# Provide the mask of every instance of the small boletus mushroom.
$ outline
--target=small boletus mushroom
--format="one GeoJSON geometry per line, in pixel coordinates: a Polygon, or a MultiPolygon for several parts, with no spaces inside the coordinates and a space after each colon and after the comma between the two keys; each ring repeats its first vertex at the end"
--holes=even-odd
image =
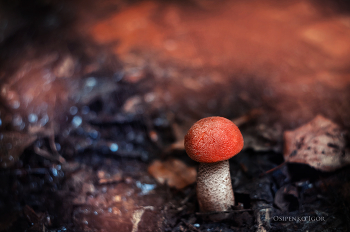
{"type": "MultiPolygon", "coordinates": [[[[197,196],[201,212],[224,211],[228,210],[235,204],[234,199],[229,168],[229,163],[228,159],[239,153],[242,149],[244,144],[242,134],[236,125],[231,121],[222,117],[208,117],[200,120],[191,127],[185,136],[184,144],[186,151],[190,158],[200,163],[197,176],[197,196]]],[[[213,214],[208,217],[214,221],[219,221],[225,219],[227,214],[213,214]]]]}

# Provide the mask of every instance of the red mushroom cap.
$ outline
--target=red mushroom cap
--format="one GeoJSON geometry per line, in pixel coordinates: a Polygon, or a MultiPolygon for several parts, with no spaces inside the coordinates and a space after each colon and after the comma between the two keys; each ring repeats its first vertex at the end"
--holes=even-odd
{"type": "Polygon", "coordinates": [[[240,152],[242,149],[244,144],[242,135],[240,131],[236,125],[231,121],[225,118],[221,117],[208,117],[200,120],[193,125],[189,130],[185,136],[185,140],[184,142],[186,151],[190,158],[198,162],[207,163],[212,163],[229,159],[240,152]]]}

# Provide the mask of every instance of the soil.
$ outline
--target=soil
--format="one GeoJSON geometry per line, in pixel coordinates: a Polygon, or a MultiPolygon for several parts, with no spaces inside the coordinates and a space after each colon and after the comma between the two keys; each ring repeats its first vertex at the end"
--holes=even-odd
{"type": "Polygon", "coordinates": [[[223,1],[219,3],[208,0],[177,1],[80,1],[39,1],[29,2],[20,0],[14,2],[2,1],[0,5],[0,231],[269,231],[350,231],[350,170],[346,166],[331,172],[322,172],[306,164],[288,163],[271,172],[267,171],[283,163],[284,132],[298,128],[320,115],[339,125],[343,131],[349,149],[350,109],[350,5],[335,1],[223,1]],[[226,220],[218,222],[208,220],[208,213],[200,212],[197,200],[195,183],[180,188],[172,187],[166,182],[161,182],[147,170],[154,161],[180,160],[188,168],[196,168],[198,164],[190,159],[183,148],[183,137],[192,124],[202,118],[215,115],[229,118],[239,126],[245,141],[244,149],[230,160],[231,176],[236,205],[225,213],[230,215],[226,220]]]}

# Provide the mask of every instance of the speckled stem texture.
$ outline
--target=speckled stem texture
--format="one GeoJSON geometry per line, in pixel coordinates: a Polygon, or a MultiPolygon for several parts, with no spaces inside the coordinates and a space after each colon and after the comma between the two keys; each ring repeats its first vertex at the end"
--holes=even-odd
{"type": "MultiPolygon", "coordinates": [[[[197,178],[197,196],[199,203],[200,208],[202,212],[219,211],[225,211],[231,208],[234,204],[234,199],[229,168],[229,160],[212,163],[200,163],[197,178]]],[[[211,220],[217,221],[225,219],[228,214],[214,214],[210,216],[211,220]]]]}

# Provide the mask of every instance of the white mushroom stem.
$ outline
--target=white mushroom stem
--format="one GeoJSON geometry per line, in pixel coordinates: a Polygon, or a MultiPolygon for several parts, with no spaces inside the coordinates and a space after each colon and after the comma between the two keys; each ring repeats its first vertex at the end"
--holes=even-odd
{"type": "MultiPolygon", "coordinates": [[[[234,204],[234,196],[232,188],[230,173],[229,168],[229,160],[212,163],[200,163],[197,178],[197,196],[200,208],[202,212],[222,211],[226,211],[230,209],[234,204]]],[[[216,221],[222,220],[226,218],[230,214],[214,214],[210,215],[210,219],[216,221]]]]}

